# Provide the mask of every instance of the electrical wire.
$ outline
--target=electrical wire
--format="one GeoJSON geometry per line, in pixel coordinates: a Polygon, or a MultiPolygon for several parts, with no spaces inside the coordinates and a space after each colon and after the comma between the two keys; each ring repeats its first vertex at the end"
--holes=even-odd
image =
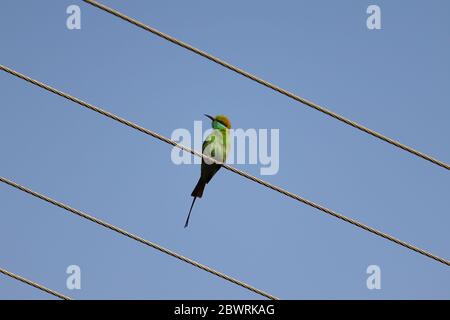
{"type": "Polygon", "coordinates": [[[71,298],[55,291],[48,288],[42,285],[30,280],[18,275],[6,270],[7,269],[0,268],[0,273],[22,282],[33,287],[64,300],[72,300],[71,298]]]}

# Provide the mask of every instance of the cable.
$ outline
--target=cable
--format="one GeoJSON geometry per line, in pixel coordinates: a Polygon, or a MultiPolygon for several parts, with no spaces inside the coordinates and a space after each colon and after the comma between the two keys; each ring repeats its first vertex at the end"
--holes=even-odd
{"type": "Polygon", "coordinates": [[[155,249],[192,265],[203,270],[228,281],[267,298],[274,300],[278,300],[278,298],[243,282],[211,268],[196,261],[181,255],[175,252],[165,248],[153,242],[151,242],[139,236],[133,234],[125,230],[115,226],[107,222],[103,221],[77,209],[73,208],[68,205],[20,185],[4,177],[0,177],[0,181],[24,192],[47,202],[65,210],[102,226],[155,249]]]}
{"type": "Polygon", "coordinates": [[[220,162],[203,154],[175,142],[159,134],[120,117],[112,113],[97,107],[43,83],[0,64],[0,69],[37,86],[74,102],[80,105],[139,131],[176,147],[180,149],[200,157],[213,163],[219,164],[228,170],[291,198],[317,209],[330,215],[395,243],[399,245],[414,251],[444,264],[450,267],[450,261],[444,259],[385,233],[364,224],[304,198],[298,195],[237,169],[225,163],[220,162]]]}
{"type": "Polygon", "coordinates": [[[0,273],[15,279],[29,285],[34,287],[40,290],[55,296],[61,299],[66,300],[72,300],[70,297],[66,296],[37,283],[20,276],[11,272],[7,271],[7,270],[0,267],[0,273]]]}
{"type": "Polygon", "coordinates": [[[203,51],[147,25],[122,13],[96,1],[90,0],[82,0],[85,2],[111,14],[123,20],[133,24],[162,38],[199,55],[224,67],[235,72],[260,84],[278,92],[294,100],[332,117],[342,122],[366,133],[417,156],[446,169],[450,171],[450,165],[446,163],[421,152],[399,142],[349,119],[308,100],[286,90],[260,78],[231,64],[203,51]]]}

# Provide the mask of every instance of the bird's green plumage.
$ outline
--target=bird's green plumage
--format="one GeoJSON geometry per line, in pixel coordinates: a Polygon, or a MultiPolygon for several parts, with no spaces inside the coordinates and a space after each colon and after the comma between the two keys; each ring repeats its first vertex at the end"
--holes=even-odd
{"type": "MultiPolygon", "coordinates": [[[[230,138],[229,129],[231,128],[231,124],[228,118],[222,114],[212,119],[212,126],[213,130],[206,138],[202,145],[202,153],[207,156],[214,159],[219,162],[225,162],[230,148],[230,138]]],[[[191,196],[194,197],[186,222],[185,227],[187,227],[192,209],[194,203],[197,197],[201,199],[205,187],[220,168],[222,165],[214,163],[207,159],[202,159],[201,170],[201,175],[196,186],[192,192],[191,196]]]]}

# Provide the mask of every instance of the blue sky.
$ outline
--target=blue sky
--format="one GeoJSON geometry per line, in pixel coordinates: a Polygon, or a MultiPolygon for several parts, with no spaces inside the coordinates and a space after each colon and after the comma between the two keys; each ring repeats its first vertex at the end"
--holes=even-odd
{"type": "MultiPolygon", "coordinates": [[[[55,198],[237,278],[284,299],[450,299],[450,268],[283,196],[225,170],[220,171],[197,202],[188,229],[182,229],[199,171],[198,165],[173,165],[169,146],[2,72],[0,76],[0,115],[1,175],[55,198]],[[381,290],[366,289],[366,267],[377,264],[381,269],[381,290]]],[[[280,129],[280,171],[262,178],[443,257],[450,258],[449,176],[446,170],[386,144],[79,1],[46,1],[4,0],[0,6],[1,63],[169,137],[176,128],[192,129],[195,120],[203,120],[203,113],[229,115],[234,127],[280,129]],[[82,30],[66,29],[66,7],[74,3],[81,7],[82,30]]],[[[178,1],[164,2],[103,0],[104,3],[300,95],[444,161],[450,163],[450,118],[449,1],[282,1],[228,1],[226,5],[204,0],[193,2],[178,1]],[[368,30],[366,9],[371,3],[381,6],[382,30],[368,30]]],[[[79,299],[259,299],[257,295],[4,185],[0,185],[0,266],[79,299]],[[82,268],[82,290],[66,289],[66,267],[75,264],[82,268]]],[[[0,299],[52,299],[47,294],[0,275],[0,299]]],[[[259,176],[259,165],[235,165],[240,169],[259,176]]]]}

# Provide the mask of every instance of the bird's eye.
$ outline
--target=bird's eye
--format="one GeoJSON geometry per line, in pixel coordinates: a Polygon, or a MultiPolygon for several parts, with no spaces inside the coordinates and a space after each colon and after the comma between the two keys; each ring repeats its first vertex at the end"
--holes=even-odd
{"type": "Polygon", "coordinates": [[[217,120],[217,122],[220,126],[225,128],[226,126],[224,123],[219,120],[217,120]]]}

